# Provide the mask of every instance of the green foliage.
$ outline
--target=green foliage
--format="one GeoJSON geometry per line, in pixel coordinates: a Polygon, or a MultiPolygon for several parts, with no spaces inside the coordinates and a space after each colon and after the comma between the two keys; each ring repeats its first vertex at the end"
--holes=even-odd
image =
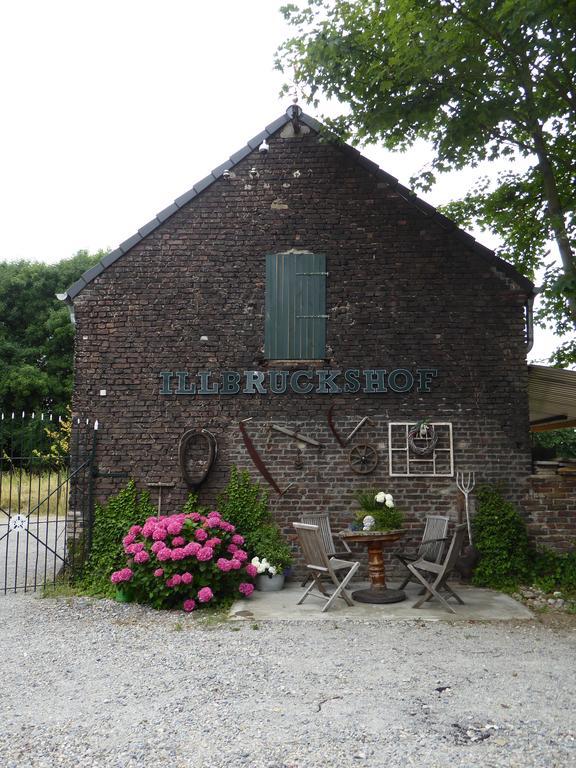
{"type": "Polygon", "coordinates": [[[480,561],[473,574],[473,583],[478,586],[509,590],[528,579],[530,557],[527,530],[524,521],[517,511],[513,504],[504,499],[499,489],[489,486],[480,486],[476,493],[478,504],[477,512],[472,522],[474,544],[480,554],[480,561]]]}
{"type": "Polygon", "coordinates": [[[376,497],[379,492],[377,489],[367,489],[356,492],[356,498],[360,505],[361,509],[355,516],[355,521],[361,528],[364,516],[370,515],[375,519],[374,531],[382,531],[395,530],[401,528],[404,520],[404,514],[394,506],[389,507],[384,503],[376,501],[376,497]]]}
{"type": "MultiPolygon", "coordinates": [[[[494,231],[505,241],[500,253],[531,279],[548,264],[548,239],[555,238],[561,258],[561,269],[547,269],[541,322],[553,324],[557,333],[573,329],[576,321],[576,269],[574,259],[576,240],[576,198],[573,193],[573,170],[576,163],[576,102],[574,98],[576,14],[567,10],[571,3],[553,3],[548,0],[507,0],[497,3],[486,0],[389,0],[384,4],[367,0],[303,0],[281,9],[295,33],[277,52],[277,65],[299,84],[305,99],[317,106],[320,91],[346,106],[344,116],[326,122],[341,138],[368,143],[382,142],[387,148],[405,151],[421,138],[433,144],[433,161],[412,182],[425,190],[435,183],[437,174],[486,161],[509,159],[510,165],[493,184],[484,181],[462,201],[450,205],[447,213],[463,224],[475,223],[494,231]]],[[[576,360],[576,342],[569,342],[557,355],[557,365],[576,360]]]]}
{"type": "Polygon", "coordinates": [[[275,522],[269,510],[267,493],[257,482],[253,482],[247,469],[240,471],[233,466],[229,482],[223,493],[218,496],[217,505],[223,517],[234,525],[245,538],[247,551],[253,556],[266,559],[281,572],[292,563],[292,554],[289,546],[275,522]]]}
{"type": "Polygon", "coordinates": [[[538,432],[532,433],[533,445],[546,449],[554,449],[554,455],[563,458],[576,457],[576,429],[560,429],[558,430],[552,430],[544,432],[538,432]]]}
{"type": "Polygon", "coordinates": [[[546,592],[560,591],[565,595],[576,595],[576,550],[561,554],[547,548],[541,548],[533,555],[531,570],[533,584],[546,592]]]}
{"type": "Polygon", "coordinates": [[[78,279],[80,275],[106,254],[103,250],[94,255],[80,250],[75,256],[52,265],[22,261],[16,262],[0,262],[0,410],[34,412],[49,411],[64,416],[71,397],[74,329],[66,306],[56,298],[56,293],[62,292],[78,279]]]}
{"type": "Polygon", "coordinates": [[[125,489],[108,499],[104,506],[97,505],[95,511],[90,554],[78,586],[88,594],[104,596],[114,596],[116,590],[110,581],[110,573],[124,566],[125,558],[122,542],[122,538],[131,525],[142,525],[148,517],[156,515],[157,511],[150,501],[149,492],[138,493],[134,481],[130,481],[125,489]]]}

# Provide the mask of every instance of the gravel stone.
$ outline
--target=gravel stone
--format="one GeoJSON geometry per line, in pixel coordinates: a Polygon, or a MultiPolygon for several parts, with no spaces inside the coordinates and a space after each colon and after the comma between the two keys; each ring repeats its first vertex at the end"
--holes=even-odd
{"type": "Polygon", "coordinates": [[[0,620],[3,631],[3,667],[0,685],[0,767],[5,768],[230,768],[321,768],[401,766],[511,768],[557,768],[576,765],[575,629],[553,630],[536,622],[464,623],[345,620],[315,622],[219,622],[194,614],[160,612],[141,606],[79,598],[43,599],[30,595],[8,595],[0,598],[0,620]]]}

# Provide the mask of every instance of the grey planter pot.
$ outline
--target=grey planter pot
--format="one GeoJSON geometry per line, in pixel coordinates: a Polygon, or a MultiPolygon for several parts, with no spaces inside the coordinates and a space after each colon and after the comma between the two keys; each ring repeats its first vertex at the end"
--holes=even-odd
{"type": "Polygon", "coordinates": [[[264,574],[260,574],[256,576],[255,585],[256,589],[260,591],[280,591],[284,586],[285,578],[284,574],[278,574],[271,576],[264,574]]]}

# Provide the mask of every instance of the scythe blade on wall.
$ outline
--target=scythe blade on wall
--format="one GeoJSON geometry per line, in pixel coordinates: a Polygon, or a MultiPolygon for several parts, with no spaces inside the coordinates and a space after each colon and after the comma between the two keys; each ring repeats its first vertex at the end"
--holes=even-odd
{"type": "Polygon", "coordinates": [[[252,440],[245,427],[245,422],[250,421],[252,417],[250,417],[240,422],[239,425],[245,446],[255,466],[267,482],[272,486],[279,496],[283,496],[286,492],[295,483],[291,483],[282,491],[272,476],[258,452],[252,440]]]}

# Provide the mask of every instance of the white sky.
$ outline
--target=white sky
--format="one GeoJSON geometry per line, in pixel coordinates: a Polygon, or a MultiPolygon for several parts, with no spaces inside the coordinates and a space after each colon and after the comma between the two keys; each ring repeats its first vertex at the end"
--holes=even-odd
{"type": "MultiPolygon", "coordinates": [[[[289,33],[276,0],[97,0],[3,0],[0,4],[0,205],[1,227],[0,260],[22,259],[55,262],[82,249],[114,248],[284,112],[291,100],[278,96],[284,77],[273,70],[273,52],[289,33]]],[[[427,160],[426,148],[399,156],[371,146],[363,152],[407,186],[410,175],[427,160]]],[[[434,205],[458,196],[471,185],[468,174],[454,174],[425,198],[434,205]]],[[[555,345],[552,336],[537,329],[533,360],[545,358],[555,345]]],[[[489,247],[496,244],[487,235],[478,238],[489,247]]]]}

